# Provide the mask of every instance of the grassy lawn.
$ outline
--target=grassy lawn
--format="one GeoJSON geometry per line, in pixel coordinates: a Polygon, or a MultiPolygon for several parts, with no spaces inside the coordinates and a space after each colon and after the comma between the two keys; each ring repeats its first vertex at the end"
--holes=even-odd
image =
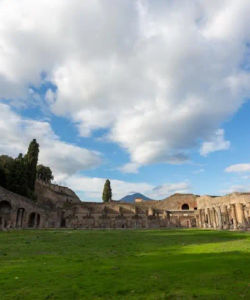
{"type": "Polygon", "coordinates": [[[76,230],[27,230],[24,231],[0,232],[0,299],[127,299],[250,299],[250,234],[242,232],[187,230],[90,230],[86,231],[76,230]]]}

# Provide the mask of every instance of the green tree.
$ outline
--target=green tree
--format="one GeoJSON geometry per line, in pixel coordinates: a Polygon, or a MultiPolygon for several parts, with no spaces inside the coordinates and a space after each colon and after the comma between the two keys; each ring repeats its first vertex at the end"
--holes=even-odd
{"type": "Polygon", "coordinates": [[[38,179],[44,182],[49,183],[54,179],[52,172],[50,168],[45,166],[41,164],[37,166],[37,179],[38,179]]]}
{"type": "Polygon", "coordinates": [[[104,185],[103,194],[102,196],[103,202],[110,202],[112,199],[112,191],[110,181],[111,180],[107,179],[104,185]]]}
{"type": "Polygon", "coordinates": [[[39,152],[39,145],[36,140],[37,139],[33,139],[29,145],[27,153],[25,156],[25,161],[27,173],[27,184],[30,191],[33,192],[35,188],[36,174],[37,165],[39,152]]]}
{"type": "Polygon", "coordinates": [[[0,158],[0,177],[1,177],[0,181],[0,185],[8,189],[9,189],[8,184],[10,182],[12,174],[11,173],[11,169],[13,168],[14,160],[12,157],[5,155],[1,155],[0,158]]]}
{"type": "Polygon", "coordinates": [[[0,166],[0,186],[6,187],[6,177],[4,169],[0,166]]]}
{"type": "Polygon", "coordinates": [[[9,167],[7,181],[7,188],[12,191],[18,194],[25,196],[30,196],[30,195],[27,183],[27,171],[25,161],[22,154],[18,154],[20,155],[15,159],[14,159],[9,167]]]}

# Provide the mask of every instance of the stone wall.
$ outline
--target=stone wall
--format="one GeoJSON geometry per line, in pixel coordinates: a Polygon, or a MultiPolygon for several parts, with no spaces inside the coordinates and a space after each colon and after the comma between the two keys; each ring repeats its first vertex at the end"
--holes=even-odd
{"type": "MultiPolygon", "coordinates": [[[[166,204],[163,203],[163,208],[159,208],[158,201],[152,202],[151,205],[140,203],[136,204],[115,202],[107,203],[99,203],[85,202],[75,203],[64,201],[58,201],[57,197],[53,203],[58,203],[52,207],[48,204],[46,197],[43,195],[48,195],[52,197],[54,191],[50,186],[47,192],[43,192],[42,196],[38,195],[40,201],[36,202],[24,197],[15,194],[0,187],[0,229],[19,228],[110,228],[153,228],[176,227],[194,227],[196,218],[194,210],[183,210],[169,211],[164,208],[166,204]],[[42,199],[46,199],[43,203],[42,199]]],[[[58,189],[55,194],[58,196],[58,189]]],[[[43,190],[47,187],[43,185],[43,190]]],[[[179,210],[179,205],[175,207],[179,210]]],[[[62,197],[66,196],[63,193],[62,197]]]]}
{"type": "Polygon", "coordinates": [[[66,204],[72,204],[81,203],[81,202],[77,195],[70,189],[66,187],[53,184],[48,184],[37,180],[36,182],[35,191],[37,198],[38,203],[43,204],[45,204],[51,208],[59,207],[63,207],[66,204]]]}
{"type": "Polygon", "coordinates": [[[191,227],[211,228],[220,229],[248,229],[250,222],[250,193],[236,193],[221,197],[201,196],[201,197],[189,194],[176,194],[162,201],[145,201],[137,203],[125,203],[112,201],[108,203],[81,202],[72,191],[64,187],[50,185],[48,186],[40,184],[37,192],[41,191],[43,193],[38,195],[39,201],[35,202],[27,198],[20,196],[0,187],[0,229],[21,228],[154,228],[191,227]],[[48,199],[51,199],[53,205],[48,204],[48,199]],[[73,201],[66,201],[71,197],[73,201]]]}
{"type": "Polygon", "coordinates": [[[0,188],[0,229],[17,228],[25,228],[29,227],[32,228],[36,228],[49,227],[52,219],[53,219],[53,213],[47,210],[42,206],[33,202],[33,201],[29,199],[16,194],[9,191],[1,187],[0,188]]]}

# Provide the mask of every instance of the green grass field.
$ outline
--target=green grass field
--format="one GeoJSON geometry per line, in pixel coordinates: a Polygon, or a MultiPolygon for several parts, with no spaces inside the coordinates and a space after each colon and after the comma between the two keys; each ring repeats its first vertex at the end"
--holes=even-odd
{"type": "Polygon", "coordinates": [[[238,232],[194,230],[94,230],[28,230],[22,231],[0,232],[0,299],[134,299],[250,299],[250,234],[245,232],[238,232]]]}

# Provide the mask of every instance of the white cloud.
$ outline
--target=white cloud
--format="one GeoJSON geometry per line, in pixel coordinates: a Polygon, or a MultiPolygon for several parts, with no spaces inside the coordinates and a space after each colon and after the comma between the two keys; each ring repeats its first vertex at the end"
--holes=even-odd
{"type": "Polygon", "coordinates": [[[201,168],[199,169],[195,170],[194,169],[193,174],[199,174],[204,172],[206,170],[203,168],[201,168]]]}
{"type": "Polygon", "coordinates": [[[235,164],[230,166],[225,169],[226,172],[230,173],[235,172],[237,173],[250,172],[250,163],[244,163],[240,164],[235,164]]]}
{"type": "Polygon", "coordinates": [[[224,137],[224,130],[222,129],[218,129],[215,133],[215,135],[211,137],[208,141],[203,142],[203,143],[200,149],[200,154],[203,156],[207,156],[209,153],[217,151],[225,150],[229,149],[230,145],[230,142],[225,140],[224,137]]]}
{"type": "Polygon", "coordinates": [[[165,197],[175,193],[189,193],[191,189],[191,187],[189,183],[187,182],[180,182],[176,183],[168,183],[158,186],[154,187],[151,193],[151,197],[159,199],[161,199],[165,198],[165,197]]]}
{"type": "MultiPolygon", "coordinates": [[[[58,88],[55,94],[48,92],[46,98],[55,114],[70,117],[77,125],[82,136],[88,136],[96,128],[106,128],[110,130],[109,138],[120,145],[129,152],[132,165],[142,165],[157,162],[181,163],[187,161],[189,150],[197,146],[199,140],[207,140],[223,121],[236,112],[242,104],[244,97],[249,95],[250,75],[239,67],[244,63],[246,49],[250,39],[250,1],[241,0],[213,1],[209,0],[195,1],[136,0],[132,1],[116,0],[105,1],[97,0],[86,1],[74,0],[70,1],[64,0],[1,0],[0,5],[0,97],[18,99],[25,97],[27,89],[31,84],[39,86],[41,82],[41,72],[46,72],[47,78],[58,88]]],[[[222,139],[220,147],[216,144],[211,149],[221,150],[230,145],[222,139]]],[[[204,150],[206,154],[212,151],[204,150]]]]}
{"type": "MultiPolygon", "coordinates": [[[[191,189],[189,183],[185,182],[172,183],[168,183],[158,186],[154,186],[154,185],[143,182],[134,183],[120,180],[112,179],[111,182],[112,191],[114,200],[118,200],[127,195],[138,192],[142,193],[149,197],[153,199],[162,199],[170,195],[178,192],[181,193],[188,193],[191,189]]],[[[102,193],[104,184],[106,179],[97,177],[91,178],[86,176],[78,175],[73,175],[62,182],[77,192],[82,200],[89,201],[101,201],[102,193]]]]}
{"type": "Polygon", "coordinates": [[[120,171],[124,173],[138,173],[138,171],[139,165],[136,163],[128,163],[118,169],[120,170],[120,171]]]}
{"type": "Polygon", "coordinates": [[[227,194],[237,192],[243,192],[241,193],[248,192],[249,194],[250,190],[250,184],[244,184],[246,185],[240,184],[233,185],[232,186],[222,191],[222,194],[227,194]]]}
{"type": "MultiPolygon", "coordinates": [[[[78,175],[74,175],[65,180],[66,185],[70,187],[74,190],[79,193],[84,192],[85,198],[84,200],[89,201],[101,201],[102,193],[104,184],[106,179],[102,178],[92,178],[84,176],[78,175]]],[[[142,193],[146,193],[152,190],[153,186],[149,184],[145,183],[137,183],[127,182],[119,180],[111,180],[111,183],[113,195],[113,199],[118,200],[124,196],[128,194],[134,193],[141,190],[142,193]]]]}
{"type": "Polygon", "coordinates": [[[39,162],[51,167],[55,175],[57,180],[61,180],[66,177],[71,175],[80,170],[84,170],[98,166],[101,161],[100,156],[98,153],[61,141],[57,135],[53,131],[48,122],[37,121],[23,118],[10,109],[8,105],[0,103],[0,154],[7,154],[16,157],[20,153],[26,153],[29,142],[34,138],[36,138],[40,145],[39,162]]]}

